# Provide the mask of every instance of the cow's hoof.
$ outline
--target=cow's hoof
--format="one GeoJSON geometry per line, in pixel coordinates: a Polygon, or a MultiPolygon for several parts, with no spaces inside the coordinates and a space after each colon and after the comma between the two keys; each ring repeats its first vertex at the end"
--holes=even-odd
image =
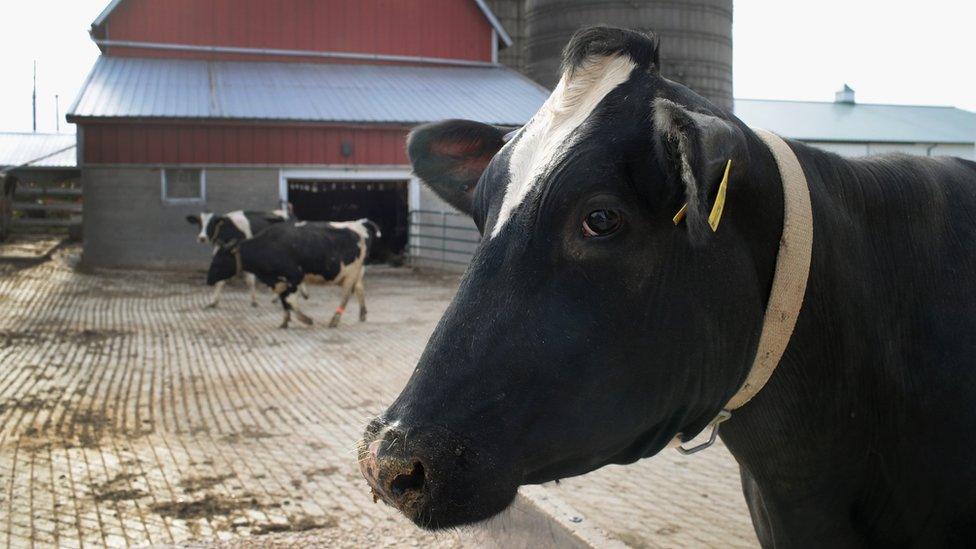
{"type": "Polygon", "coordinates": [[[288,323],[286,322],[284,322],[279,325],[280,330],[281,329],[287,329],[288,327],[288,323]]]}
{"type": "Polygon", "coordinates": [[[251,306],[255,308],[258,307],[258,303],[256,301],[252,301],[251,304],[251,306]]]}
{"type": "Polygon", "coordinates": [[[365,312],[360,312],[359,319],[360,322],[364,322],[367,320],[367,316],[365,312]]]}
{"type": "Polygon", "coordinates": [[[298,316],[298,320],[304,324],[307,325],[311,326],[313,323],[313,319],[304,315],[298,316]]]}
{"type": "Polygon", "coordinates": [[[338,327],[340,320],[341,316],[335,315],[331,320],[328,326],[330,328],[334,328],[338,327]]]}
{"type": "Polygon", "coordinates": [[[207,309],[213,309],[217,307],[218,303],[216,302],[213,302],[206,304],[204,308],[207,309]]]}

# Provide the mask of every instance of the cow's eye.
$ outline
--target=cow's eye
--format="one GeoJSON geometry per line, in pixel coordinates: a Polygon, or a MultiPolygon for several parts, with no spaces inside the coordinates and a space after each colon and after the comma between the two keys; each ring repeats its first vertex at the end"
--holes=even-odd
{"type": "Polygon", "coordinates": [[[602,209],[590,212],[583,220],[582,228],[584,236],[588,237],[599,236],[604,236],[612,233],[620,227],[621,223],[621,219],[618,213],[614,210],[602,209]]]}

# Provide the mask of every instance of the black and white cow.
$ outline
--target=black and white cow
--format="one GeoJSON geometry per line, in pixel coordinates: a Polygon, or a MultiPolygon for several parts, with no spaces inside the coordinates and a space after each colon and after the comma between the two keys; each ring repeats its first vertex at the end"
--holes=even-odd
{"type": "Polygon", "coordinates": [[[418,128],[407,146],[416,173],[437,192],[473,217],[483,237],[459,288],[399,398],[367,428],[358,456],[363,473],[375,493],[423,527],[440,528],[486,519],[510,505],[519,485],[541,483],[655,455],[678,437],[685,442],[735,408],[720,434],[740,465],[743,487],[759,538],[767,547],[968,546],[976,539],[976,165],[962,159],[889,156],[848,159],[749,128],[734,116],[659,74],[657,42],[637,32],[595,27],[578,33],[565,49],[562,78],[543,108],[506,143],[503,130],[477,123],[450,121],[418,128]],[[792,330],[770,338],[784,349],[759,386],[752,385],[766,327],[794,317],[792,330]],[[775,310],[778,281],[800,276],[804,284],[794,309],[775,310]]]}
{"type": "MultiPolygon", "coordinates": [[[[254,236],[272,224],[287,221],[289,217],[286,210],[281,209],[269,211],[250,211],[236,210],[221,215],[210,212],[203,212],[185,217],[188,222],[199,227],[197,238],[198,242],[211,244],[215,247],[212,253],[217,254],[221,243],[243,240],[254,236]]],[[[244,276],[250,292],[252,306],[257,306],[255,278],[252,274],[244,272],[244,276]]],[[[207,307],[217,307],[226,279],[217,282],[210,302],[207,307]]],[[[301,290],[303,295],[306,293],[303,286],[301,290]]]]}
{"type": "Polygon", "coordinates": [[[312,324],[312,320],[299,309],[293,297],[306,277],[318,277],[342,287],[341,301],[329,325],[330,329],[338,326],[351,294],[355,292],[359,305],[360,321],[366,321],[365,291],[364,286],[365,262],[374,243],[381,235],[379,227],[366,218],[355,221],[345,222],[303,222],[274,224],[249,240],[225,242],[214,256],[208,274],[208,284],[215,284],[240,272],[251,273],[275,291],[283,307],[284,317],[280,328],[287,328],[293,311],[301,323],[312,324]]]}

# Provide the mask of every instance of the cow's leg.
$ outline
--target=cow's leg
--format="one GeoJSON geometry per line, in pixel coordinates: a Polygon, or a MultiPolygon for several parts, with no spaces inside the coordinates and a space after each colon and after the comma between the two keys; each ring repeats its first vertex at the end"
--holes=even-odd
{"type": "Polygon", "coordinates": [[[298,286],[298,290],[301,295],[305,300],[309,299],[309,295],[306,284],[302,281],[298,286]]]}
{"type": "Polygon", "coordinates": [[[256,307],[258,306],[256,294],[256,275],[249,273],[245,273],[245,279],[249,288],[251,299],[251,306],[256,307]]]}
{"type": "Polygon", "coordinates": [[[298,320],[304,324],[309,325],[313,325],[313,320],[302,312],[298,306],[297,301],[297,297],[294,291],[290,291],[285,299],[285,300],[289,307],[295,314],[298,320]]]}
{"type": "Polygon", "coordinates": [[[216,283],[214,291],[212,295],[211,300],[206,306],[206,308],[214,308],[218,305],[223,288],[227,281],[220,281],[216,283]]]}
{"type": "Polygon", "coordinates": [[[286,298],[287,296],[288,286],[287,282],[280,281],[275,284],[273,291],[277,296],[283,308],[283,321],[279,327],[282,329],[287,329],[290,321],[290,306],[286,298]]]}
{"type": "Polygon", "coordinates": [[[365,269],[364,269],[354,286],[354,290],[356,295],[359,307],[359,318],[360,322],[366,321],[367,315],[367,311],[365,301],[365,290],[363,281],[365,269]]]}
{"type": "Polygon", "coordinates": [[[329,328],[334,328],[338,326],[340,322],[342,314],[345,312],[345,308],[351,296],[355,283],[348,283],[343,286],[340,304],[337,308],[329,324],[329,328]]]}

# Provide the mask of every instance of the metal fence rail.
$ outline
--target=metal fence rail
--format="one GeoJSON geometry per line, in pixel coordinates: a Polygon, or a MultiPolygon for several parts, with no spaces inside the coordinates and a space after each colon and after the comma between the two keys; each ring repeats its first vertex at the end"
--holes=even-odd
{"type": "Polygon", "coordinates": [[[35,229],[39,227],[65,229],[80,222],[80,217],[83,211],[83,206],[81,202],[82,192],[81,188],[33,187],[18,186],[13,197],[13,201],[10,207],[14,214],[11,220],[13,228],[35,229]]]}
{"type": "Polygon", "coordinates": [[[409,214],[409,230],[408,255],[412,266],[424,266],[439,265],[465,266],[469,263],[475,249],[480,240],[480,236],[470,217],[453,212],[430,210],[411,210],[409,214]]]}

